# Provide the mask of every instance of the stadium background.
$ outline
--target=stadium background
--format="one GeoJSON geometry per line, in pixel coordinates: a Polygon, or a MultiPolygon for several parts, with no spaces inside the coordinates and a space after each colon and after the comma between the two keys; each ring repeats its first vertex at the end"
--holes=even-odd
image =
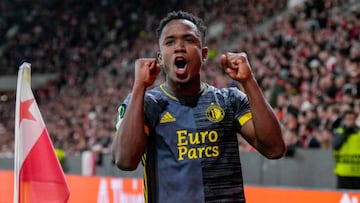
{"type": "MultiPolygon", "coordinates": [[[[11,170],[14,147],[14,117],[16,78],[19,65],[24,61],[32,63],[32,80],[34,93],[54,145],[63,149],[68,157],[68,174],[84,174],[82,163],[84,152],[91,152],[95,165],[91,175],[122,177],[141,177],[141,168],[134,172],[122,172],[115,169],[109,157],[109,145],[114,132],[116,108],[129,92],[133,81],[133,61],[140,57],[154,57],[157,46],[154,31],[160,18],[168,11],[180,9],[190,11],[203,18],[208,26],[208,36],[207,41],[210,51],[207,68],[201,72],[205,80],[218,87],[234,86],[219,66],[219,54],[228,51],[246,51],[260,85],[277,114],[284,128],[284,138],[289,149],[287,157],[277,161],[263,159],[243,141],[240,146],[242,153],[245,180],[247,184],[324,189],[335,189],[331,151],[332,131],[337,125],[342,112],[350,108],[360,114],[360,3],[355,0],[263,0],[193,1],[161,0],[152,2],[144,0],[122,1],[110,0],[68,1],[22,0],[2,0],[0,4],[0,169],[11,170]]],[[[157,84],[164,79],[159,77],[157,84]]]]}

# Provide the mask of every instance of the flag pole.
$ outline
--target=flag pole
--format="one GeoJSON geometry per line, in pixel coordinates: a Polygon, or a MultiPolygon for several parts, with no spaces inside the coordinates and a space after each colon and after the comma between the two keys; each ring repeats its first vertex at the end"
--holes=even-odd
{"type": "Polygon", "coordinates": [[[39,108],[33,94],[31,87],[31,64],[24,62],[19,68],[16,96],[15,111],[15,140],[14,171],[14,203],[39,202],[66,203],[70,195],[70,191],[63,171],[57,157],[39,108]]]}
{"type": "Polygon", "coordinates": [[[18,203],[19,201],[19,176],[20,164],[21,158],[20,160],[21,154],[21,142],[19,130],[19,126],[20,118],[19,119],[20,111],[20,98],[21,92],[19,87],[21,87],[22,83],[22,79],[21,79],[23,76],[24,68],[28,66],[29,67],[29,71],[31,71],[31,64],[26,62],[24,62],[19,68],[17,82],[16,100],[15,107],[15,150],[14,155],[15,153],[14,160],[14,188],[13,201],[14,203],[18,203]]]}

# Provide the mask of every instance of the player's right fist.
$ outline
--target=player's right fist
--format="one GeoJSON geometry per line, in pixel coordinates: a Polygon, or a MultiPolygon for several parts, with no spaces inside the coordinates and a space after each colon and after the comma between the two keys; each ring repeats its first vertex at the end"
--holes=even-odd
{"type": "Polygon", "coordinates": [[[135,61],[135,79],[134,83],[137,85],[143,85],[146,87],[148,87],[152,85],[160,72],[160,65],[157,63],[155,58],[140,58],[135,61]]]}

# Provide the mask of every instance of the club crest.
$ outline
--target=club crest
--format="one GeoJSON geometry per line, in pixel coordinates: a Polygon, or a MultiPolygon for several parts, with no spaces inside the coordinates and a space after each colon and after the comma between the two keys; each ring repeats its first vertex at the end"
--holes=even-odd
{"type": "Polygon", "coordinates": [[[219,106],[218,106],[213,103],[206,109],[206,117],[207,117],[209,121],[214,122],[218,122],[222,121],[225,115],[225,113],[223,109],[219,106]]]}

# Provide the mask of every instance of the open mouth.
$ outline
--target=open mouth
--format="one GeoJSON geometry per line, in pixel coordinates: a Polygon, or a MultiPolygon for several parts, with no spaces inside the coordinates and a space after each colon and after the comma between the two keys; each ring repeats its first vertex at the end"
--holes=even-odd
{"type": "Polygon", "coordinates": [[[187,64],[185,59],[183,58],[179,58],[181,57],[175,59],[176,72],[177,74],[181,74],[185,73],[186,69],[186,64],[187,64]]]}

